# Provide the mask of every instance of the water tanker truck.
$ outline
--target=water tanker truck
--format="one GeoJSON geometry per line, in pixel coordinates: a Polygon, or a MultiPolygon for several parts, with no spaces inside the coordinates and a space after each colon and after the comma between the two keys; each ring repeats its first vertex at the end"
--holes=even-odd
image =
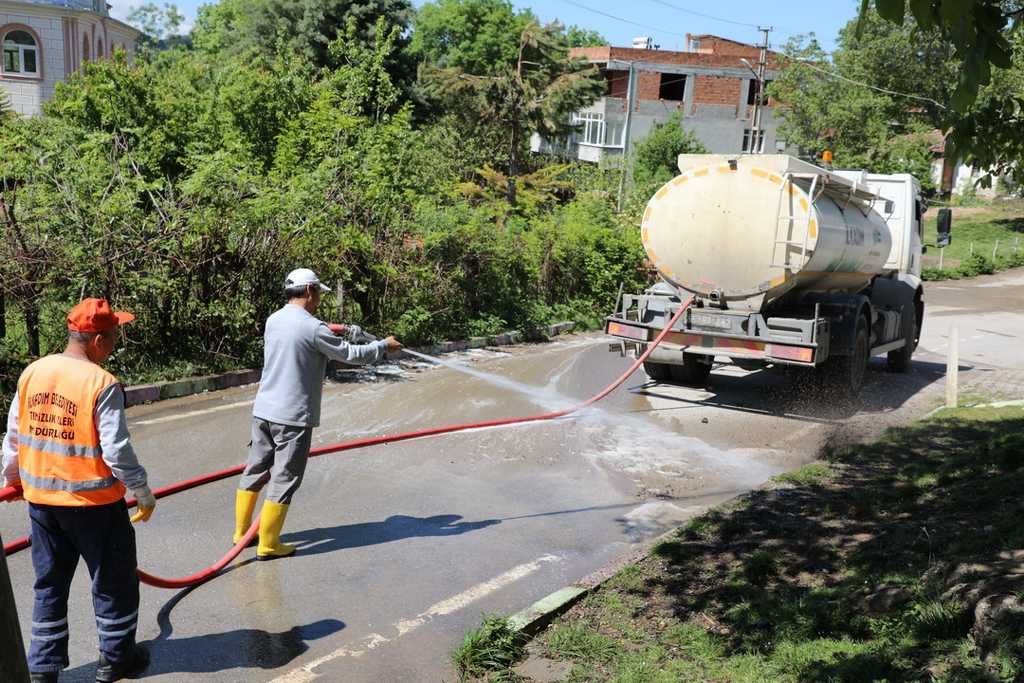
{"type": "MultiPolygon", "coordinates": [[[[661,280],[641,294],[621,294],[614,313],[606,319],[606,333],[617,339],[613,351],[638,354],[655,338],[686,299],[695,301],[648,359],[644,369],[652,379],[699,386],[705,384],[717,356],[745,368],[772,365],[806,368],[848,396],[859,392],[870,356],[886,354],[890,370],[907,373],[920,336],[924,307],[921,271],[923,215],[926,209],[919,182],[909,174],[880,175],[859,171],[827,170],[787,155],[680,155],[680,174],[660,188],[645,207],[640,230],[647,255],[661,280]]],[[[950,240],[950,212],[941,209],[938,220],[940,246],[950,240]]]]}

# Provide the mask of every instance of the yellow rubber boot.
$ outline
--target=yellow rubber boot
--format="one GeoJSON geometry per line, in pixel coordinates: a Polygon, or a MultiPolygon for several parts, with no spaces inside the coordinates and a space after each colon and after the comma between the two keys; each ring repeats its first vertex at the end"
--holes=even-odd
{"type": "Polygon", "coordinates": [[[237,544],[242,538],[248,530],[252,522],[252,516],[255,508],[259,493],[240,489],[236,490],[235,513],[235,531],[233,537],[233,544],[237,544]]]}
{"type": "Polygon", "coordinates": [[[280,542],[280,533],[287,515],[288,505],[265,500],[261,512],[259,542],[257,550],[257,560],[264,560],[290,556],[295,552],[295,546],[280,542]]]}

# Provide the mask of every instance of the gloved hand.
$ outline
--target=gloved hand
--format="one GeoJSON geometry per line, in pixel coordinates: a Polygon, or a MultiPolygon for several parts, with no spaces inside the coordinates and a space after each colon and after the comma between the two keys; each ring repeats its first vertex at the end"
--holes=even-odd
{"type": "Polygon", "coordinates": [[[137,500],[138,510],[130,519],[132,523],[149,521],[156,505],[156,499],[152,492],[147,485],[137,489],[133,489],[132,493],[137,500]]]}
{"type": "Polygon", "coordinates": [[[346,324],[344,327],[344,333],[350,341],[356,342],[360,340],[363,334],[363,331],[361,327],[355,324],[346,324]]]}

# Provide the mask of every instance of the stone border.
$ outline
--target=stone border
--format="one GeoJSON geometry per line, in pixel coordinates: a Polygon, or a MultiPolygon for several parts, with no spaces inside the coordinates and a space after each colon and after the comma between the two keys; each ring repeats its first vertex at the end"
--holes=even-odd
{"type": "MultiPolygon", "coordinates": [[[[256,383],[260,381],[261,369],[244,369],[218,374],[185,378],[180,380],[162,382],[133,386],[125,388],[126,407],[132,406],[256,383]]],[[[435,355],[491,346],[506,346],[522,343],[526,337],[522,333],[514,331],[486,337],[474,337],[467,340],[441,342],[435,345],[412,349],[428,355],[435,355]]],[[[531,334],[527,338],[545,340],[571,331],[576,327],[574,322],[563,322],[548,326],[531,334]]],[[[392,360],[408,358],[408,354],[399,353],[388,356],[392,360]]]]}

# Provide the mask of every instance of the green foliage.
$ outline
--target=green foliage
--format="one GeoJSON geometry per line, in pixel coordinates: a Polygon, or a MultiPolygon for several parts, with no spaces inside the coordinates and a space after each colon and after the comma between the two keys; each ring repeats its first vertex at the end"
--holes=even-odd
{"type": "Polygon", "coordinates": [[[516,61],[519,45],[519,37],[531,21],[536,21],[530,10],[517,12],[509,0],[440,0],[423,4],[417,12],[409,52],[419,61],[437,66],[457,68],[473,74],[492,73],[516,61]]]}
{"type": "MultiPolygon", "coordinates": [[[[326,67],[319,69],[285,45],[270,52],[155,50],[144,59],[94,62],[59,86],[43,117],[15,120],[0,128],[0,179],[0,279],[9,321],[0,368],[5,396],[24,363],[63,344],[65,310],[83,295],[105,296],[139,316],[110,366],[126,383],[260,364],[262,320],[281,304],[280,277],[297,264],[313,267],[326,282],[344,281],[349,318],[376,332],[394,332],[408,344],[543,326],[558,318],[593,323],[609,310],[620,282],[631,289],[643,285],[642,250],[636,228],[610,204],[607,175],[582,165],[532,165],[518,177],[520,201],[513,210],[504,199],[505,171],[508,143],[463,136],[465,123],[455,111],[420,120],[391,66],[403,51],[397,26],[381,17],[367,40],[360,23],[351,21],[325,50],[326,67]]],[[[574,72],[555,34],[526,33],[523,54],[549,62],[538,73],[515,74],[525,93],[548,92],[566,108],[567,95],[549,81],[574,72]]],[[[548,124],[561,110],[524,108],[524,129],[548,124]]],[[[322,316],[329,317],[334,304],[328,296],[322,316]]]]}
{"type": "MultiPolygon", "coordinates": [[[[397,27],[400,33],[406,30],[415,12],[409,0],[222,0],[200,6],[193,37],[197,48],[210,54],[274,54],[283,43],[287,51],[296,53],[316,66],[326,66],[329,62],[329,45],[346,33],[351,23],[355,23],[355,36],[368,45],[376,41],[378,20],[383,19],[387,28],[397,27]]],[[[402,67],[397,59],[394,66],[396,75],[402,67]]]]}
{"type": "Polygon", "coordinates": [[[144,33],[140,43],[144,49],[154,48],[161,49],[187,44],[187,38],[180,33],[185,17],[175,4],[166,2],[161,6],[154,2],[147,2],[133,8],[126,19],[129,23],[144,33]]]}
{"type": "Polygon", "coordinates": [[[513,629],[508,620],[497,616],[485,616],[480,627],[466,635],[463,642],[452,654],[452,660],[462,680],[483,676],[493,672],[507,670],[525,654],[525,635],[513,629]]]}
{"type": "MultiPolygon", "coordinates": [[[[901,26],[910,17],[922,31],[935,31],[952,46],[961,65],[957,85],[950,101],[955,109],[962,112],[967,110],[977,97],[980,87],[991,84],[992,68],[1011,68],[1013,49],[1005,33],[1011,17],[1020,9],[999,0],[909,0],[874,0],[879,16],[887,21],[901,26]]],[[[868,11],[868,0],[863,0],[856,32],[862,33],[868,11]]]]}
{"type": "Polygon", "coordinates": [[[943,102],[949,97],[948,82],[957,65],[937,35],[894,26],[869,13],[865,19],[869,29],[858,37],[851,22],[840,32],[839,47],[830,59],[815,40],[796,39],[787,44],[785,65],[780,75],[769,87],[769,93],[788,109],[779,135],[813,157],[828,148],[834,153],[835,164],[842,168],[865,168],[878,173],[912,173],[926,189],[934,188],[930,166],[932,155],[930,147],[941,138],[931,132],[943,118],[943,102]],[[830,74],[898,92],[921,93],[914,101],[839,81],[830,74]],[[891,69],[893,63],[907,64],[907,68],[891,69]]]}
{"type": "Polygon", "coordinates": [[[678,155],[683,154],[706,154],[706,150],[696,137],[684,128],[682,113],[675,113],[665,123],[656,125],[652,131],[635,145],[633,173],[637,184],[644,188],[643,195],[650,196],[650,186],[664,183],[678,175],[678,155]]]}
{"type": "Polygon", "coordinates": [[[521,33],[515,58],[486,73],[473,73],[457,66],[443,67],[428,65],[421,70],[421,83],[428,96],[462,114],[470,129],[482,122],[506,132],[507,148],[508,203],[516,205],[516,177],[521,171],[522,148],[531,133],[537,133],[550,139],[562,137],[570,131],[569,114],[592,102],[603,92],[604,82],[597,69],[583,60],[569,58],[560,25],[554,24],[542,27],[531,19],[521,33]]]}
{"type": "Polygon", "coordinates": [[[574,25],[569,25],[565,30],[565,40],[568,47],[572,48],[593,47],[609,45],[609,42],[603,35],[596,31],[579,27],[574,25]]]}

